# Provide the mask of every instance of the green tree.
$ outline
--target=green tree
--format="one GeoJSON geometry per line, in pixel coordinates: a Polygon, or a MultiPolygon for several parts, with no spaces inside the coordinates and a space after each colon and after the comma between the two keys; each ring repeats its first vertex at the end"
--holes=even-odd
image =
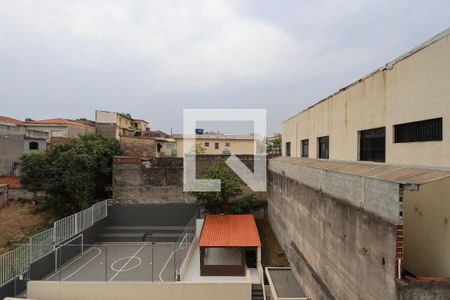
{"type": "Polygon", "coordinates": [[[201,154],[205,153],[206,149],[201,143],[195,143],[197,144],[193,145],[193,150],[192,148],[191,152],[197,154],[201,154]]]}
{"type": "Polygon", "coordinates": [[[223,213],[231,197],[241,194],[242,192],[239,181],[235,174],[231,172],[227,166],[221,161],[217,166],[210,167],[205,169],[200,177],[202,179],[220,179],[221,183],[221,190],[217,192],[192,192],[207,213],[223,213]]]}
{"type": "Polygon", "coordinates": [[[21,184],[30,191],[45,191],[48,196],[43,204],[54,211],[57,216],[69,214],[88,207],[99,200],[110,197],[112,176],[112,157],[121,153],[118,141],[94,134],[88,134],[72,140],[67,143],[55,144],[48,152],[27,154],[22,157],[21,175],[21,184]]]}
{"type": "Polygon", "coordinates": [[[247,194],[237,199],[232,203],[231,212],[235,214],[247,214],[253,212],[253,211],[257,206],[257,205],[254,194],[247,194]]]}

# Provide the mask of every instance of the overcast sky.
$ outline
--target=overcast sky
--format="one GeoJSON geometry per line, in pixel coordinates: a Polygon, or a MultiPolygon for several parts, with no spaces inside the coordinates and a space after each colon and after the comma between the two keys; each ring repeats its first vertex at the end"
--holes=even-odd
{"type": "Polygon", "coordinates": [[[149,121],[153,129],[182,132],[182,108],[268,108],[268,132],[280,132],[281,121],[370,72],[450,26],[450,1],[418,1],[412,0],[372,1],[352,0],[348,1],[252,0],[247,1],[225,0],[152,0],[138,1],[86,0],[60,0],[46,1],[2,0],[0,12],[0,114],[21,119],[27,118],[40,119],[57,117],[94,119],[96,109],[124,112],[149,121]]]}

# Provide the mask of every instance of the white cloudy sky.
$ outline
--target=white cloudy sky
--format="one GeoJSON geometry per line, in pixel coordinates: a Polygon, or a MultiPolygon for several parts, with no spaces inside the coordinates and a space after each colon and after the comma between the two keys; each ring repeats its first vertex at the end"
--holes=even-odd
{"type": "Polygon", "coordinates": [[[154,129],[181,131],[183,108],[207,108],[230,107],[268,108],[268,132],[279,132],[283,120],[392,59],[450,26],[450,0],[434,1],[398,0],[394,1],[332,0],[301,1],[297,0],[126,0],[27,0],[2,0],[0,12],[0,114],[22,119],[29,117],[36,119],[59,117],[73,118],[84,117],[93,119],[95,110],[100,109],[131,113],[135,117],[147,119],[154,129]]]}

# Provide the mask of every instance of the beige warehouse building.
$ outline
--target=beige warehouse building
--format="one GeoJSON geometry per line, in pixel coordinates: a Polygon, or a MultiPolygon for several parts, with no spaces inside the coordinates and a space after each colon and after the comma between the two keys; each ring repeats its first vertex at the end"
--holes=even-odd
{"type": "Polygon", "coordinates": [[[350,161],[373,161],[400,164],[445,167],[450,167],[448,156],[450,152],[450,131],[445,129],[450,125],[450,28],[365,77],[353,83],[283,122],[283,156],[332,159],[350,161]]]}
{"type": "Polygon", "coordinates": [[[431,295],[448,295],[448,281],[430,286],[428,296],[421,290],[423,282],[434,281],[433,277],[450,278],[450,214],[450,129],[450,28],[378,69],[283,122],[282,131],[282,156],[269,161],[268,209],[269,219],[286,252],[300,284],[313,299],[331,294],[338,299],[424,299],[431,295]],[[314,276],[303,275],[306,269],[314,276]],[[310,278],[321,278],[320,282],[310,278]],[[348,234],[358,232],[353,237],[348,234]]]}

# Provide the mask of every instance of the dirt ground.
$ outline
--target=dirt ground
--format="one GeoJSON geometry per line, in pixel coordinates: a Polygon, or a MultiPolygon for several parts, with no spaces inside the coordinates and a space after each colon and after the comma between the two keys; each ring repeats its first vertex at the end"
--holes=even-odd
{"type": "Polygon", "coordinates": [[[0,254],[4,253],[12,249],[14,244],[27,243],[28,237],[47,228],[51,227],[53,220],[48,214],[42,213],[35,213],[33,210],[34,205],[31,203],[24,203],[17,201],[9,203],[6,207],[0,209],[0,254]]]}
{"type": "Polygon", "coordinates": [[[262,263],[263,267],[270,266],[285,267],[289,267],[289,263],[286,256],[275,235],[272,230],[271,226],[267,219],[259,220],[256,221],[262,244],[261,255],[262,263]]]}

